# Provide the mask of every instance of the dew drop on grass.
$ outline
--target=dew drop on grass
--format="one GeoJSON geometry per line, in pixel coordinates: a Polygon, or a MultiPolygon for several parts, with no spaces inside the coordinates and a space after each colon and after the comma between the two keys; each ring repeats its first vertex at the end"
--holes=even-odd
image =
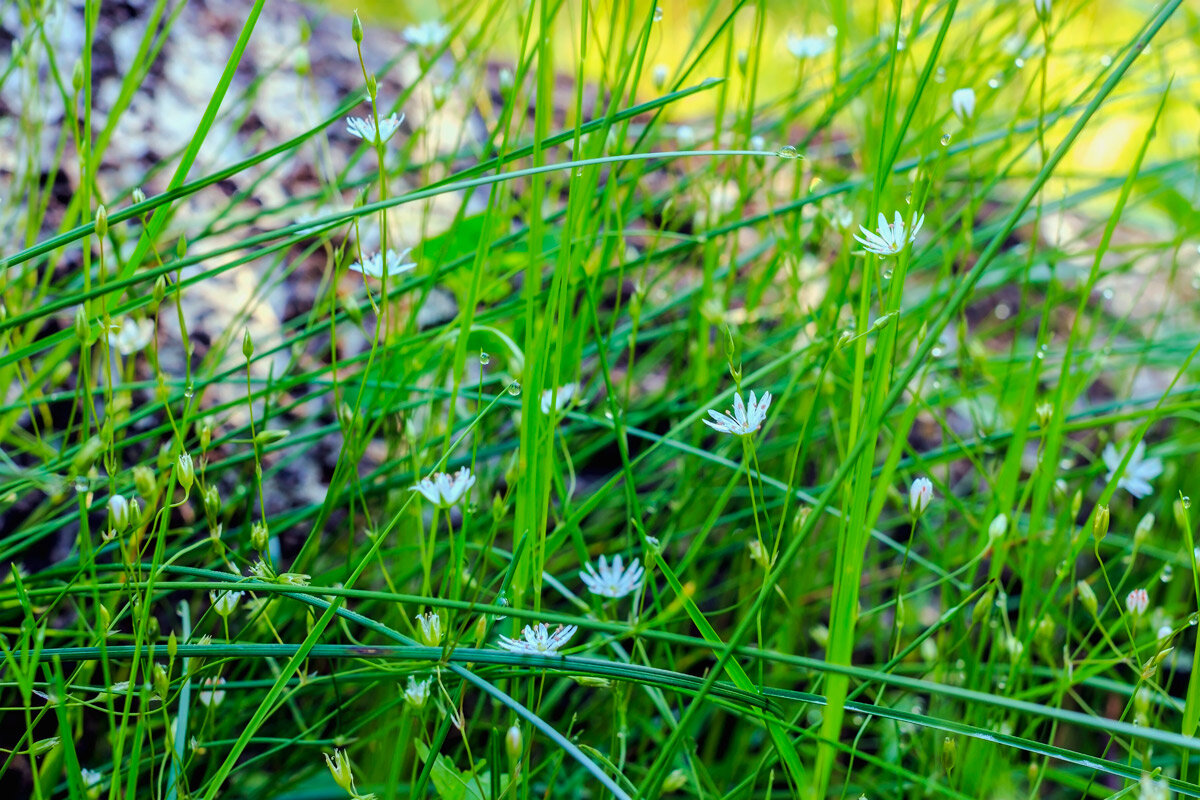
{"type": "Polygon", "coordinates": [[[1196,626],[1200,621],[1200,613],[1194,613],[1189,616],[1188,621],[1189,626],[1196,626]]]}
{"type": "Polygon", "coordinates": [[[777,155],[781,158],[788,159],[794,159],[798,157],[798,151],[794,146],[789,145],[782,147],[777,151],[777,155]]]}
{"type": "Polygon", "coordinates": [[[988,86],[993,89],[997,89],[1001,86],[1001,81],[999,77],[993,77],[987,81],[988,86]]]}
{"type": "Polygon", "coordinates": [[[882,275],[884,280],[890,280],[893,276],[893,269],[888,268],[883,271],[882,275]]]}
{"type": "Polygon", "coordinates": [[[581,167],[577,167],[575,172],[575,176],[578,177],[582,177],[583,173],[583,168],[581,167]]]}
{"type": "Polygon", "coordinates": [[[1160,574],[1160,581],[1165,584],[1170,582],[1173,577],[1173,567],[1167,563],[1163,568],[1160,574]]]}
{"type": "Polygon", "coordinates": [[[939,66],[935,73],[935,78],[934,78],[937,83],[944,83],[946,79],[946,71],[944,67],[939,66]]]}
{"type": "Polygon", "coordinates": [[[911,205],[912,197],[911,193],[906,193],[905,197],[905,201],[906,205],[911,205]]]}
{"type": "Polygon", "coordinates": [[[1023,68],[1026,62],[1023,58],[1017,57],[1014,61],[1014,66],[1019,69],[1023,68]]]}
{"type": "Polygon", "coordinates": [[[656,7],[654,11],[653,20],[657,22],[662,20],[664,15],[663,9],[660,7],[656,7]]]}
{"type": "Polygon", "coordinates": [[[190,382],[185,388],[183,393],[184,397],[189,399],[193,397],[194,393],[194,387],[190,382]]]}
{"type": "Polygon", "coordinates": [[[1189,509],[1191,502],[1189,496],[1183,496],[1181,500],[1182,505],[1184,509],[1189,509]]]}
{"type": "Polygon", "coordinates": [[[943,350],[940,346],[936,346],[931,349],[930,353],[933,358],[940,358],[943,354],[943,350]]]}
{"type": "Polygon", "coordinates": [[[490,355],[486,352],[481,350],[479,356],[479,361],[481,365],[488,365],[490,362],[490,355]]]}
{"type": "Polygon", "coordinates": [[[1111,288],[1107,288],[1102,291],[1102,296],[1105,301],[1113,299],[1114,292],[1111,288]]]}
{"type": "Polygon", "coordinates": [[[77,476],[74,481],[74,488],[76,492],[81,494],[86,492],[89,487],[89,480],[84,476],[77,476]]]}
{"type": "Polygon", "coordinates": [[[509,395],[514,396],[519,396],[521,392],[521,387],[520,382],[514,381],[507,387],[507,391],[509,395]]]}
{"type": "Polygon", "coordinates": [[[942,136],[940,141],[942,146],[946,146],[950,143],[951,139],[951,134],[947,133],[942,136]]]}

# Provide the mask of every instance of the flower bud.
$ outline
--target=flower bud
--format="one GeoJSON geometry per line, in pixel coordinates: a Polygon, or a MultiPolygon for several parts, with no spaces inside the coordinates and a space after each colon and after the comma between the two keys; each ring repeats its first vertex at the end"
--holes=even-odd
{"type": "MultiPolygon", "coordinates": [[[[78,59],[74,65],[72,73],[72,87],[76,93],[82,91],[85,79],[82,62],[78,59]]],[[[14,45],[17,43],[14,40],[14,45]]]]}
{"type": "Polygon", "coordinates": [[[662,792],[677,792],[684,788],[687,784],[687,774],[682,770],[677,768],[673,770],[663,779],[662,788],[662,792]]]}
{"type": "Polygon", "coordinates": [[[95,232],[98,238],[103,238],[107,235],[108,229],[108,221],[107,212],[104,205],[99,205],[95,217],[95,232]]]}
{"type": "Polygon", "coordinates": [[[344,750],[335,749],[332,756],[325,754],[326,762],[336,784],[345,791],[352,795],[356,794],[354,787],[354,782],[349,759],[344,750]]]}
{"type": "Polygon", "coordinates": [[[943,741],[942,752],[942,764],[944,772],[948,775],[951,773],[955,765],[957,750],[956,740],[950,736],[946,736],[943,741]]]}
{"type": "Polygon", "coordinates": [[[128,501],[121,494],[114,494],[109,499],[107,504],[109,513],[110,525],[113,529],[119,532],[124,530],[128,527],[130,520],[130,510],[128,501]]]}
{"type": "Polygon", "coordinates": [[[259,552],[266,552],[269,542],[269,533],[266,525],[261,522],[254,522],[251,526],[250,538],[252,547],[259,552]]]}
{"type": "Polygon", "coordinates": [[[523,753],[523,739],[520,727],[514,723],[507,731],[505,735],[505,749],[510,762],[514,762],[519,760],[523,753]]]}
{"type": "Polygon", "coordinates": [[[1008,527],[1008,519],[1006,515],[1002,513],[996,516],[989,525],[988,531],[989,541],[994,542],[1003,537],[1007,531],[1008,527]]]}
{"type": "Polygon", "coordinates": [[[182,452],[178,457],[176,467],[176,476],[179,483],[187,494],[190,491],[194,481],[194,468],[191,456],[186,452],[182,452]]]}
{"type": "Polygon", "coordinates": [[[166,670],[161,664],[155,663],[153,670],[153,683],[156,694],[159,696],[160,700],[165,702],[170,690],[170,679],[166,670]]]}
{"type": "Polygon", "coordinates": [[[207,451],[211,442],[212,429],[211,425],[207,420],[201,425],[200,432],[200,448],[202,453],[207,451]]]}
{"type": "Polygon", "coordinates": [[[932,498],[933,492],[933,486],[929,479],[922,477],[913,481],[910,487],[909,500],[909,509],[913,516],[918,519],[923,515],[932,498]]]}
{"type": "Polygon", "coordinates": [[[357,44],[361,44],[364,38],[363,27],[357,11],[355,10],[352,21],[352,39],[357,44]]]}
{"type": "Polygon", "coordinates": [[[255,442],[260,445],[269,445],[281,441],[290,435],[290,430],[286,429],[272,430],[264,430],[257,434],[255,438],[255,442]]]}
{"type": "Polygon", "coordinates": [[[1151,532],[1155,522],[1155,515],[1152,513],[1147,513],[1139,522],[1135,530],[1134,537],[1134,548],[1140,547],[1145,541],[1151,532]]]}
{"type": "Polygon", "coordinates": [[[972,612],[972,619],[974,624],[978,624],[983,622],[989,617],[995,598],[995,593],[994,588],[990,587],[981,595],[972,612]]]}
{"type": "Polygon", "coordinates": [[[165,276],[159,275],[154,282],[153,291],[153,298],[155,306],[160,306],[165,298],[167,286],[165,276]]]}
{"type": "Polygon", "coordinates": [[[443,638],[442,623],[440,615],[434,611],[423,613],[414,617],[418,623],[417,639],[424,645],[430,647],[437,647],[441,645],[443,638]]]}
{"type": "Polygon", "coordinates": [[[207,514],[212,517],[216,517],[219,513],[221,509],[221,499],[216,486],[211,484],[204,489],[202,499],[207,514]]]}
{"type": "Polygon", "coordinates": [[[92,341],[91,330],[91,326],[85,310],[83,306],[79,306],[76,311],[74,319],[75,334],[77,339],[81,345],[86,346],[90,345],[92,341]]]}
{"type": "Polygon", "coordinates": [[[96,459],[100,456],[104,449],[104,445],[98,437],[93,436],[86,442],[82,445],[72,461],[73,472],[78,475],[85,475],[92,467],[96,459]]]}
{"type": "Polygon", "coordinates": [[[1048,616],[1043,616],[1036,625],[1035,636],[1039,642],[1048,645],[1052,641],[1055,631],[1055,626],[1053,620],[1048,616]]]}
{"type": "Polygon", "coordinates": [[[139,187],[135,187],[131,193],[131,198],[134,204],[139,204],[145,202],[147,198],[145,192],[139,187]]]}
{"type": "Polygon", "coordinates": [[[254,351],[254,346],[248,329],[245,329],[242,344],[242,351],[245,358],[249,360],[252,356],[254,351]]]}
{"type": "Polygon", "coordinates": [[[1093,537],[1098,545],[1105,537],[1108,531],[1110,518],[1110,513],[1108,505],[1102,505],[1097,507],[1093,518],[1092,531],[1093,537]]]}
{"type": "Polygon", "coordinates": [[[665,86],[668,76],[668,69],[666,65],[659,64],[653,67],[651,79],[655,89],[661,91],[665,86]]]}
{"type": "Polygon", "coordinates": [[[1054,405],[1048,401],[1037,404],[1035,408],[1035,412],[1038,418],[1040,427],[1044,428],[1048,427],[1053,417],[1054,405]]]}
{"type": "Polygon", "coordinates": [[[1097,614],[1098,604],[1096,596],[1090,585],[1081,580],[1076,584],[1076,588],[1081,604],[1093,617],[1097,614]]]}

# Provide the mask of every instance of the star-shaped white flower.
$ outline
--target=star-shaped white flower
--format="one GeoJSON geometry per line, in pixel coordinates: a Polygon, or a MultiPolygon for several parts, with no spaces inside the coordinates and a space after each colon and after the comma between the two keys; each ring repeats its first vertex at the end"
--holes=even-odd
{"type": "Polygon", "coordinates": [[[922,225],[924,218],[923,214],[918,218],[910,233],[906,231],[906,226],[898,210],[895,214],[894,224],[889,225],[883,213],[878,214],[878,233],[871,231],[860,225],[862,236],[855,234],[855,239],[861,243],[865,249],[881,256],[890,256],[899,253],[909,244],[915,241],[916,236],[922,225]]]}
{"type": "Polygon", "coordinates": [[[476,479],[468,467],[463,467],[453,475],[446,473],[435,473],[423,479],[409,489],[418,492],[439,508],[448,509],[460,501],[475,483],[476,479]]]}
{"type": "Polygon", "coordinates": [[[515,653],[538,655],[557,655],[559,650],[564,647],[577,630],[576,625],[559,626],[552,634],[546,623],[537,623],[536,625],[524,627],[521,638],[515,639],[500,635],[498,644],[502,648],[515,653]]]}
{"type": "Polygon", "coordinates": [[[749,405],[744,404],[740,393],[735,393],[732,414],[721,413],[711,409],[707,411],[713,420],[703,419],[704,423],[718,431],[741,436],[748,435],[758,430],[764,421],[772,399],[770,392],[764,392],[760,401],[752,390],[749,396],[749,405]]]}
{"type": "Polygon", "coordinates": [[[441,44],[447,37],[451,30],[449,26],[435,20],[431,20],[415,25],[406,26],[402,32],[406,41],[415,46],[433,48],[441,44]]]}
{"type": "Polygon", "coordinates": [[[820,36],[810,36],[800,37],[789,35],[787,41],[787,47],[790,53],[798,59],[804,60],[818,57],[828,51],[832,46],[833,42],[828,37],[820,36]]]}
{"type": "Polygon", "coordinates": [[[376,253],[366,258],[361,262],[354,262],[348,268],[374,278],[382,278],[386,269],[388,276],[394,276],[413,269],[417,266],[416,262],[409,262],[405,260],[412,248],[407,248],[399,253],[391,249],[387,250],[386,254],[376,253]]]}
{"type": "Polygon", "coordinates": [[[432,678],[428,678],[422,681],[418,681],[409,675],[407,686],[403,692],[406,702],[414,708],[418,709],[423,707],[429,698],[432,681],[432,678]]]}
{"type": "MultiPolygon", "coordinates": [[[[1137,498],[1141,498],[1151,494],[1153,490],[1150,481],[1159,476],[1164,469],[1160,458],[1145,458],[1145,442],[1138,442],[1121,477],[1117,483],[1118,487],[1124,489],[1137,498]]],[[[1106,483],[1112,481],[1128,449],[1119,453],[1113,444],[1108,443],[1103,451],[1102,459],[1109,472],[1105,476],[1106,483]]]]}
{"type": "Polygon", "coordinates": [[[377,141],[375,122],[373,117],[347,117],[346,124],[348,133],[373,144],[378,143],[386,143],[396,132],[404,120],[404,114],[393,113],[388,117],[380,117],[379,122],[379,141],[377,141]]]}
{"type": "Polygon", "coordinates": [[[145,348],[153,338],[155,331],[154,322],[147,318],[136,320],[130,317],[124,317],[119,324],[114,322],[107,338],[110,346],[116,348],[121,355],[128,356],[145,348]]]}
{"type": "Polygon", "coordinates": [[[616,554],[610,566],[603,554],[599,559],[597,570],[589,562],[580,573],[580,578],[591,593],[611,598],[620,598],[638,590],[641,586],[645,568],[636,560],[624,567],[621,556],[616,554]]]}
{"type": "Polygon", "coordinates": [[[546,390],[541,394],[541,409],[543,414],[550,414],[552,409],[552,402],[554,411],[561,411],[569,406],[577,389],[577,384],[570,383],[559,387],[556,391],[552,389],[546,390]]]}

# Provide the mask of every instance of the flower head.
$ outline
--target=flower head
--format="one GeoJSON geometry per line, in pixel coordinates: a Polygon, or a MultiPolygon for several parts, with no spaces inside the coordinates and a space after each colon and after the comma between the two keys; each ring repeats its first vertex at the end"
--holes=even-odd
{"type": "Polygon", "coordinates": [[[419,24],[406,26],[401,33],[407,42],[417,47],[434,48],[441,44],[448,36],[451,30],[449,26],[435,20],[431,20],[419,24]]]}
{"type": "Polygon", "coordinates": [[[557,390],[551,389],[543,391],[541,398],[541,409],[543,414],[550,414],[552,410],[560,412],[569,406],[578,387],[572,382],[557,388],[557,390]]]}
{"type": "Polygon", "coordinates": [[[1149,605],[1149,598],[1146,589],[1139,588],[1132,591],[1127,595],[1126,604],[1128,611],[1136,616],[1140,616],[1145,613],[1149,605]]]}
{"type": "Polygon", "coordinates": [[[418,681],[410,676],[406,687],[403,692],[405,701],[411,706],[416,709],[422,708],[429,698],[432,681],[432,678],[428,678],[422,681],[418,681]]]}
{"type": "Polygon", "coordinates": [[[123,495],[115,494],[108,499],[107,505],[110,519],[113,529],[118,531],[122,531],[130,524],[130,504],[123,495]]]}
{"type": "Polygon", "coordinates": [[[789,35],[787,41],[787,48],[792,55],[801,60],[815,58],[825,53],[831,48],[833,43],[827,36],[810,36],[800,37],[789,35]]]}
{"type": "Polygon", "coordinates": [[[764,392],[760,401],[751,390],[748,405],[744,404],[740,393],[735,393],[732,414],[722,413],[711,409],[707,412],[713,418],[703,420],[705,424],[718,431],[741,436],[748,435],[758,430],[764,421],[772,399],[770,392],[764,392]]]}
{"type": "Polygon", "coordinates": [[[225,679],[219,676],[215,678],[210,677],[204,679],[200,684],[206,688],[198,693],[197,698],[201,704],[207,707],[220,705],[223,701],[225,697],[225,690],[218,688],[225,683],[225,679]]]}
{"type": "Polygon", "coordinates": [[[404,121],[404,114],[393,113],[388,117],[379,117],[378,137],[374,117],[347,117],[346,122],[348,133],[373,144],[383,144],[390,140],[404,121]]]}
{"type": "Polygon", "coordinates": [[[209,594],[212,605],[215,611],[222,617],[229,617],[236,609],[239,602],[244,595],[244,592],[224,591],[218,594],[214,591],[210,591],[209,594]]]}
{"type": "Polygon", "coordinates": [[[415,268],[417,263],[404,261],[412,249],[407,248],[399,253],[391,249],[387,250],[386,255],[382,253],[376,253],[366,258],[361,262],[353,262],[349,268],[354,271],[360,272],[369,277],[382,278],[385,272],[390,276],[397,275],[415,268]]]}
{"type": "Polygon", "coordinates": [[[624,567],[621,556],[617,554],[610,565],[604,556],[600,556],[598,569],[587,563],[580,574],[580,578],[591,593],[611,598],[620,598],[638,590],[642,584],[644,569],[640,563],[635,561],[624,567]]]}
{"type": "Polygon", "coordinates": [[[515,653],[538,655],[557,655],[560,648],[564,647],[577,630],[576,625],[560,626],[551,634],[546,623],[538,623],[532,626],[528,625],[524,627],[521,638],[515,639],[500,635],[498,644],[502,648],[515,653]]]}
{"type": "Polygon", "coordinates": [[[976,98],[974,90],[970,88],[961,88],[954,91],[951,96],[951,103],[953,112],[961,121],[965,122],[974,116],[976,98]]]}
{"type": "MultiPolygon", "coordinates": [[[[1162,474],[1163,468],[1161,458],[1145,458],[1145,442],[1138,442],[1121,477],[1117,483],[1118,487],[1124,489],[1137,498],[1145,497],[1153,491],[1150,481],[1162,474]]],[[[1108,470],[1105,480],[1111,483],[1128,449],[1119,453],[1113,445],[1109,442],[1102,453],[1102,459],[1108,470]]]]}
{"type": "Polygon", "coordinates": [[[894,218],[894,224],[889,225],[881,212],[878,217],[878,233],[869,231],[865,227],[860,225],[861,236],[855,233],[855,239],[861,243],[865,249],[881,256],[888,256],[897,254],[914,241],[923,223],[923,213],[917,220],[910,232],[906,232],[906,226],[898,210],[894,218]]]}
{"type": "Polygon", "coordinates": [[[440,646],[443,636],[441,616],[436,612],[431,611],[415,616],[419,626],[418,637],[422,644],[433,647],[440,646]]]}
{"type": "Polygon", "coordinates": [[[476,480],[469,467],[463,467],[453,475],[446,473],[436,473],[423,479],[409,489],[418,492],[439,508],[445,509],[451,507],[460,501],[474,484],[476,480]]]}
{"type": "Polygon", "coordinates": [[[910,487],[909,498],[909,505],[910,511],[914,516],[919,517],[923,514],[932,499],[933,493],[933,486],[931,482],[928,478],[921,477],[913,481],[910,487]]]}
{"type": "Polygon", "coordinates": [[[115,321],[108,334],[109,345],[116,348],[121,355],[128,356],[145,348],[154,337],[155,329],[154,322],[147,318],[136,320],[130,317],[124,317],[118,325],[115,321]]]}

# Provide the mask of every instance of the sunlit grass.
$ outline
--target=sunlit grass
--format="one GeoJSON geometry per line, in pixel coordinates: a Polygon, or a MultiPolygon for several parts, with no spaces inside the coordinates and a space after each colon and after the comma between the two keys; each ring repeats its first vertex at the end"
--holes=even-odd
{"type": "Polygon", "coordinates": [[[497,3],[460,8],[420,30],[326,16],[275,35],[290,48],[250,80],[263,2],[250,6],[187,144],[164,154],[133,184],[115,186],[106,154],[143,74],[98,93],[90,54],[48,50],[46,11],[28,7],[2,80],[32,99],[4,123],[0,370],[9,389],[0,412],[0,555],[13,571],[1,589],[5,741],[2,777],[19,797],[849,797],[1159,797],[1166,789],[1200,798],[1200,681],[1193,678],[1200,607],[1189,494],[1197,434],[1197,18],[1177,0],[1155,6],[1063,4],[958,3],[835,7],[828,19],[770,4],[619,6],[497,3]],[[250,148],[209,146],[279,106],[280,85],[297,91],[295,138],[257,134],[250,148]],[[332,105],[321,100],[327,30],[355,66],[354,84],[332,105]],[[55,99],[69,110],[56,128],[40,110],[55,99]]]}

